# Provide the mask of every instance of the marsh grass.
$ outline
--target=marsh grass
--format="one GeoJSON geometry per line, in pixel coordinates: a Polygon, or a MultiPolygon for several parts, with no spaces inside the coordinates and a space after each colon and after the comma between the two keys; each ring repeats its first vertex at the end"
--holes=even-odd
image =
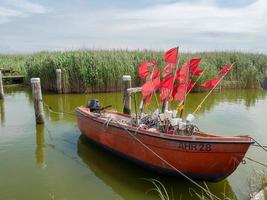
{"type": "MultiPolygon", "coordinates": [[[[114,50],[78,50],[80,51],[52,52],[41,52],[28,55],[0,55],[0,68],[7,68],[11,67],[26,75],[28,82],[31,77],[40,77],[44,88],[48,90],[55,90],[55,83],[56,79],[55,70],[60,67],[63,72],[63,88],[64,92],[85,92],[108,91],[115,91],[121,89],[121,79],[124,74],[128,74],[132,76],[133,80],[133,85],[140,85],[141,80],[137,76],[137,71],[139,63],[145,59],[149,60],[156,59],[159,67],[163,68],[165,65],[162,58],[164,52],[146,50],[142,51],[114,50]]],[[[263,54],[257,54],[234,52],[200,52],[198,53],[180,53],[180,66],[191,58],[198,56],[202,58],[201,68],[206,69],[206,71],[199,82],[201,83],[216,75],[216,74],[221,67],[229,63],[235,63],[235,67],[226,77],[225,86],[232,87],[252,88],[259,87],[259,83],[263,78],[267,70],[267,56],[263,54]]]]}
{"type": "MultiPolygon", "coordinates": [[[[229,197],[230,196],[226,195],[226,187],[224,187],[224,191],[221,192],[222,197],[216,197],[216,195],[212,194],[212,193],[206,182],[203,182],[205,189],[200,192],[198,192],[195,190],[191,188],[189,188],[189,192],[192,197],[195,197],[200,200],[219,200],[217,199],[224,200],[234,200],[237,199],[233,196],[229,197]]],[[[159,181],[155,179],[146,179],[144,180],[151,182],[153,185],[155,187],[148,191],[155,191],[158,195],[160,199],[161,200],[170,200],[170,197],[164,185],[159,181]]],[[[172,200],[174,199],[172,196],[172,200]]]]}
{"type": "MultiPolygon", "coordinates": [[[[251,196],[252,196],[262,190],[267,187],[267,171],[261,170],[263,171],[254,171],[252,176],[251,177],[253,178],[250,178],[249,183],[250,192],[251,196]]],[[[265,190],[264,193],[265,191],[264,195],[265,199],[267,199],[267,195],[265,190]]]]}

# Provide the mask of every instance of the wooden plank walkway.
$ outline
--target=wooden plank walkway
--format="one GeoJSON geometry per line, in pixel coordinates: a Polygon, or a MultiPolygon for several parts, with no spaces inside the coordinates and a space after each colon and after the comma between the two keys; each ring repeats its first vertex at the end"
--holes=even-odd
{"type": "Polygon", "coordinates": [[[14,76],[15,75],[11,76],[13,75],[9,76],[4,76],[2,77],[3,81],[7,83],[8,82],[10,84],[16,84],[23,83],[25,76],[18,75],[14,76]]]}

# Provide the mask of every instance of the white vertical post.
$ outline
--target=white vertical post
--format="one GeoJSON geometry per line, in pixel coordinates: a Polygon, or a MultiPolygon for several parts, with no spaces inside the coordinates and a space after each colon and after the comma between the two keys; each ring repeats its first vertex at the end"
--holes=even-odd
{"type": "Polygon", "coordinates": [[[127,91],[128,88],[131,88],[131,76],[129,75],[124,75],[123,78],[123,113],[127,114],[131,114],[131,97],[129,93],[127,91]]]}
{"type": "Polygon", "coordinates": [[[2,74],[1,69],[0,72],[0,99],[4,99],[4,92],[3,87],[2,74]]]}
{"type": "Polygon", "coordinates": [[[43,124],[44,122],[44,116],[43,107],[42,96],[41,87],[40,78],[31,78],[31,84],[33,97],[34,105],[35,115],[36,123],[39,124],[43,124]]]}
{"type": "Polygon", "coordinates": [[[57,91],[58,93],[62,93],[62,73],[61,69],[56,69],[56,77],[57,91]]]}

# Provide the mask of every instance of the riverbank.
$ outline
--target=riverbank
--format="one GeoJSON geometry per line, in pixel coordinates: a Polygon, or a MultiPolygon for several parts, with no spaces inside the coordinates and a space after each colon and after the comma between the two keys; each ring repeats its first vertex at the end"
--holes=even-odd
{"type": "MultiPolygon", "coordinates": [[[[140,62],[145,59],[149,60],[156,59],[159,67],[163,68],[165,64],[162,59],[163,52],[157,51],[150,51],[106,50],[100,50],[96,51],[90,50],[81,50],[79,51],[53,52],[42,52],[24,55],[0,55],[0,68],[13,68],[16,72],[26,76],[25,83],[28,84],[31,77],[40,77],[43,89],[52,91],[56,91],[56,69],[59,68],[62,70],[62,79],[63,93],[77,93],[106,92],[117,91],[121,90],[122,76],[127,73],[132,76],[134,86],[140,85],[140,80],[137,76],[137,69],[140,62]]],[[[235,63],[235,67],[227,76],[221,86],[223,88],[256,88],[260,87],[260,81],[262,81],[267,69],[267,56],[262,54],[257,54],[234,52],[201,52],[197,53],[181,53],[180,58],[180,66],[193,57],[202,57],[201,69],[206,69],[206,73],[201,78],[199,84],[215,76],[220,67],[229,63],[235,63]]]]}

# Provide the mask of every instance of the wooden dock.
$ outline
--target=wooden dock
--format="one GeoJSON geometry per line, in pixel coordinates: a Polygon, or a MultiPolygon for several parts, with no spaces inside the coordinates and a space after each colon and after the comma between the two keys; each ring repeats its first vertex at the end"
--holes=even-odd
{"type": "Polygon", "coordinates": [[[24,81],[25,76],[19,75],[14,75],[14,73],[18,73],[17,72],[11,69],[1,69],[2,74],[3,74],[2,78],[4,83],[7,84],[22,84],[24,81]]]}
{"type": "Polygon", "coordinates": [[[22,84],[24,80],[25,77],[23,76],[19,76],[20,75],[16,76],[3,76],[2,78],[4,83],[13,84],[22,84]]]}

